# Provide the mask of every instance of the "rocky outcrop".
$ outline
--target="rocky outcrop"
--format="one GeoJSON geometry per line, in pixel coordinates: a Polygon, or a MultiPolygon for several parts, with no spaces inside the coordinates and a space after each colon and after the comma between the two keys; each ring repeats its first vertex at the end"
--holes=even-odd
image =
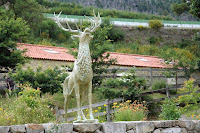
{"type": "Polygon", "coordinates": [[[176,121],[171,120],[167,121],[134,121],[126,122],[128,121],[122,122],[108,122],[96,124],[82,123],[74,123],[76,124],[68,123],[56,124],[52,123],[40,124],[28,124],[22,125],[4,126],[0,126],[0,133],[84,133],[135,133],[200,133],[200,120],[189,120],[191,121],[186,120],[182,120],[176,121]]]}

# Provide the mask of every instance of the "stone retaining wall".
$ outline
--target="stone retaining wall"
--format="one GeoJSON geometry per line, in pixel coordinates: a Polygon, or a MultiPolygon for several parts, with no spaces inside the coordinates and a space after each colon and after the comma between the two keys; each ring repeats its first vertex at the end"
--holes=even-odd
{"type": "Polygon", "coordinates": [[[175,121],[169,120],[171,121],[140,121],[120,122],[108,122],[96,124],[80,123],[73,124],[71,123],[53,124],[55,123],[37,124],[30,124],[20,125],[4,126],[0,126],[0,133],[200,133],[200,120],[183,120],[175,121]]]}

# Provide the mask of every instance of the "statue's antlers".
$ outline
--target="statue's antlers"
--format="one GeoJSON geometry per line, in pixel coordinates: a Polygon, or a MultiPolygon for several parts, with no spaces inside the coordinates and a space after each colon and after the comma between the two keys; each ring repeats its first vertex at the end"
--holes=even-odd
{"type": "MultiPolygon", "coordinates": [[[[94,18],[91,18],[87,17],[88,19],[91,23],[90,27],[88,28],[85,29],[84,31],[84,33],[86,29],[88,30],[86,31],[90,30],[88,31],[92,33],[93,32],[100,26],[101,22],[101,18],[99,13],[98,11],[98,15],[97,17],[95,13],[93,8],[93,10],[94,18]]],[[[72,30],[69,25],[68,21],[66,19],[66,23],[68,28],[65,28],[61,25],[60,20],[63,18],[61,17],[60,19],[60,16],[62,12],[62,11],[56,16],[55,12],[54,11],[54,16],[56,20],[56,22],[60,28],[64,30],[65,31],[74,32],[72,33],[77,33],[82,32],[82,28],[79,29],[79,28],[76,22],[75,23],[77,30],[72,30]]],[[[82,22],[81,23],[82,25],[82,22]]]]}
{"type": "MultiPolygon", "coordinates": [[[[66,21],[66,22],[68,29],[64,28],[61,24],[60,21],[62,18],[63,17],[59,18],[62,12],[62,10],[56,17],[55,13],[54,11],[54,16],[56,20],[56,22],[60,28],[64,30],[64,31],[68,31],[71,32],[76,33],[80,32],[80,30],[77,25],[77,23],[75,23],[77,28],[77,30],[72,30],[69,25],[68,21],[66,21]]],[[[67,18],[67,17],[66,16],[66,18],[67,18]]]]}
{"type": "Polygon", "coordinates": [[[91,19],[88,17],[87,17],[90,22],[91,22],[91,26],[89,27],[91,34],[93,32],[100,26],[101,22],[101,18],[99,13],[98,11],[98,15],[97,17],[94,11],[94,8],[93,10],[94,17],[95,18],[91,19]]]}

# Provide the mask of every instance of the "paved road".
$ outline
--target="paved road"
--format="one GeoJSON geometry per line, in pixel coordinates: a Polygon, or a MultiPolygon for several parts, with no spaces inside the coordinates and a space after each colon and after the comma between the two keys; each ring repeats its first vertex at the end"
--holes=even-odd
{"type": "MultiPolygon", "coordinates": [[[[200,29],[200,24],[174,24],[164,23],[164,28],[181,28],[196,29],[200,29]]],[[[117,21],[111,21],[112,24],[116,26],[137,26],[141,25],[144,26],[149,27],[148,23],[131,22],[117,21]]],[[[63,18],[59,21],[63,22],[67,20],[67,21],[72,22],[79,21],[79,19],[69,18],[63,18]]],[[[49,17],[50,19],[55,20],[55,18],[51,17],[49,17]]]]}
{"type": "MultiPolygon", "coordinates": [[[[200,29],[200,25],[196,24],[172,24],[164,23],[164,27],[169,28],[187,28],[194,29],[192,28],[196,29],[200,29]]],[[[141,25],[144,26],[149,27],[148,23],[144,23],[134,22],[129,22],[115,21],[111,21],[112,24],[116,26],[137,26],[141,25]]]]}

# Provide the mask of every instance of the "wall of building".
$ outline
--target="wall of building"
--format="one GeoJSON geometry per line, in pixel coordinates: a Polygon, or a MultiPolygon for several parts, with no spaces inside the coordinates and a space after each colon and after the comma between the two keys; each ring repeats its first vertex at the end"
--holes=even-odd
{"type": "Polygon", "coordinates": [[[48,60],[40,59],[31,59],[29,63],[26,64],[22,67],[26,69],[29,65],[30,66],[34,69],[35,69],[40,66],[42,66],[43,69],[46,69],[50,67],[53,68],[57,66],[57,67],[68,66],[73,66],[73,63],[75,62],[63,61],[48,60]]]}

